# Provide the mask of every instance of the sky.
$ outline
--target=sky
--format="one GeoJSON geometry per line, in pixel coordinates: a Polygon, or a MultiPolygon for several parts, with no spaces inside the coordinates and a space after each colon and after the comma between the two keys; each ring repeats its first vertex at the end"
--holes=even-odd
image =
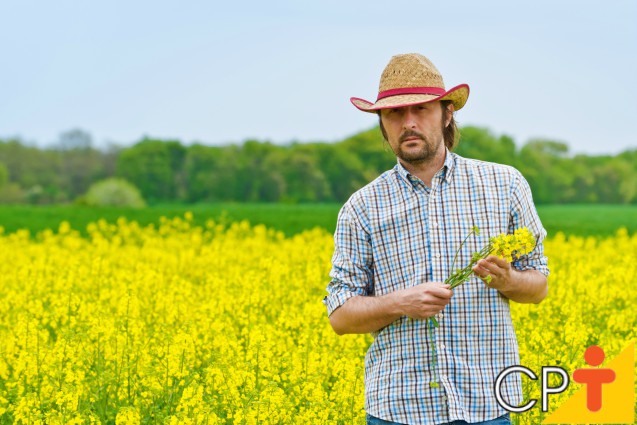
{"type": "Polygon", "coordinates": [[[453,2],[352,0],[348,1],[162,1],[58,1],[4,0],[0,4],[0,138],[16,137],[40,147],[55,144],[62,132],[78,128],[90,133],[96,146],[131,145],[145,136],[218,146],[253,139],[277,143],[321,141],[334,142],[376,125],[376,116],[356,110],[349,101],[350,96],[375,100],[381,72],[393,54],[416,52],[426,55],[442,73],[447,88],[466,82],[472,90],[466,106],[455,115],[460,125],[487,127],[496,135],[511,135],[519,146],[531,139],[543,138],[567,143],[572,153],[613,154],[637,147],[637,133],[632,127],[637,117],[637,1],[538,0],[531,2],[457,0],[453,2]]]}

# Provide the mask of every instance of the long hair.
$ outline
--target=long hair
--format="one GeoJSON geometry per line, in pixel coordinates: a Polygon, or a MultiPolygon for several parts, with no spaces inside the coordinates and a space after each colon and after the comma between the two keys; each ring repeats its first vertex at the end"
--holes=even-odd
{"type": "MultiPolygon", "coordinates": [[[[446,147],[451,151],[456,147],[459,141],[459,136],[460,136],[455,119],[454,114],[455,112],[451,113],[451,119],[448,125],[444,127],[445,119],[447,118],[448,108],[447,110],[448,105],[452,103],[450,100],[441,100],[440,104],[443,111],[442,123],[443,129],[443,139],[446,147]]],[[[385,141],[389,141],[384,127],[382,122],[380,110],[377,112],[379,120],[379,124],[381,132],[385,140],[385,141]]]]}
{"type": "Polygon", "coordinates": [[[445,116],[448,111],[447,106],[452,103],[449,99],[441,101],[441,105],[443,112],[443,136],[444,142],[446,147],[451,151],[456,147],[459,141],[460,136],[455,119],[454,114],[456,112],[451,112],[451,118],[449,124],[446,126],[444,126],[444,122],[445,116]]]}

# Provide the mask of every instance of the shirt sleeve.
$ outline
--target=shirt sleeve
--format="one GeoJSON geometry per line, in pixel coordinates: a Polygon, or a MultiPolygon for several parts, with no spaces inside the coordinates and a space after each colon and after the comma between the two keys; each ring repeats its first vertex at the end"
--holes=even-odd
{"type": "Polygon", "coordinates": [[[543,242],[547,234],[540,220],[533,202],[531,190],[525,178],[517,171],[517,178],[513,188],[511,199],[511,207],[509,229],[509,233],[513,233],[516,229],[527,227],[531,233],[535,236],[537,243],[533,251],[526,255],[522,256],[512,263],[513,267],[521,271],[533,269],[542,273],[546,276],[549,276],[548,259],[544,254],[544,249],[543,242]]]}
{"type": "Polygon", "coordinates": [[[330,275],[332,279],[327,287],[328,295],[322,300],[327,308],[328,316],[350,298],[359,295],[369,295],[373,286],[372,259],[372,253],[371,238],[369,234],[362,226],[356,214],[349,203],[346,203],[339,213],[334,239],[335,246],[330,275]]]}

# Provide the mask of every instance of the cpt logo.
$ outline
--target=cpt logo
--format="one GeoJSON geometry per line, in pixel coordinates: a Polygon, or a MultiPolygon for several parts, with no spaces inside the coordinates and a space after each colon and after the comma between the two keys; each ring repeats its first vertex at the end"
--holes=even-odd
{"type": "MultiPolygon", "coordinates": [[[[598,346],[587,347],[583,357],[589,367],[577,369],[572,373],[573,381],[583,385],[574,394],[555,411],[548,416],[542,423],[547,424],[563,423],[568,424],[593,423],[606,424],[634,424],[634,342],[604,367],[599,367],[604,361],[606,353],[598,346]]],[[[561,393],[568,387],[570,380],[567,371],[559,367],[553,366],[543,366],[541,373],[542,412],[548,412],[548,395],[561,393]],[[561,376],[561,384],[556,387],[549,387],[548,378],[550,374],[557,374],[561,376]]],[[[533,371],[523,366],[513,366],[502,371],[498,376],[495,383],[495,395],[498,402],[503,408],[511,412],[518,413],[524,412],[534,407],[538,400],[533,399],[521,406],[511,406],[503,399],[501,392],[501,384],[507,376],[514,373],[522,373],[534,380],[539,379],[533,371]]]]}

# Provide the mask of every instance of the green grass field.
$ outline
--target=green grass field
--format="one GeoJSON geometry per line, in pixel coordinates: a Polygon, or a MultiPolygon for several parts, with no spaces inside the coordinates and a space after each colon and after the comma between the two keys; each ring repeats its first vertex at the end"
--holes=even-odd
{"type": "MultiPolygon", "coordinates": [[[[253,224],[261,224],[281,230],[288,236],[318,226],[333,233],[340,204],[257,204],[219,203],[221,204],[167,205],[160,205],[138,210],[119,208],[96,208],[76,206],[14,206],[0,205],[0,224],[8,234],[19,229],[28,229],[34,234],[47,228],[56,229],[61,221],[67,220],[72,227],[84,232],[87,224],[100,218],[112,222],[123,216],[144,225],[158,223],[161,216],[170,217],[181,216],[188,211],[193,212],[196,224],[202,224],[210,218],[226,222],[246,219],[253,224]]],[[[613,234],[619,227],[626,227],[631,235],[637,231],[637,206],[609,205],[547,205],[538,207],[538,211],[544,225],[550,235],[562,230],[566,235],[601,236],[613,234]]]]}

